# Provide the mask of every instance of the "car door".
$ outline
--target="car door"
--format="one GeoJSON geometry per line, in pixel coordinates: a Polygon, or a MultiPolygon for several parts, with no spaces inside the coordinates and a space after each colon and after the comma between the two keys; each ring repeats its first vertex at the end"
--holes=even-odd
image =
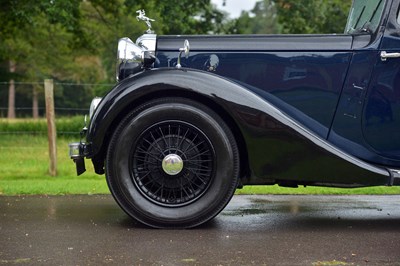
{"type": "Polygon", "coordinates": [[[369,85],[368,91],[363,113],[362,127],[365,140],[379,155],[390,160],[400,160],[400,25],[399,2],[395,0],[390,10],[389,21],[386,28],[379,51],[379,58],[373,71],[372,79],[369,85]]]}
{"type": "Polygon", "coordinates": [[[372,163],[398,168],[400,164],[400,112],[400,59],[398,52],[400,52],[400,38],[399,23],[400,19],[398,13],[400,0],[386,1],[364,0],[366,1],[355,1],[353,5],[348,25],[345,30],[354,36],[352,59],[332,126],[329,133],[328,140],[333,144],[351,155],[372,163]],[[363,42],[364,37],[367,41],[363,42]]]}

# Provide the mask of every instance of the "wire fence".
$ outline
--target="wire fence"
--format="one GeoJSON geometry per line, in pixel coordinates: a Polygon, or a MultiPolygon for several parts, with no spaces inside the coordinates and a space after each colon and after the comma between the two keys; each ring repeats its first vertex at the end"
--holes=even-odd
{"type": "MultiPolygon", "coordinates": [[[[81,115],[86,113],[93,96],[101,96],[110,89],[115,84],[87,84],[65,83],[60,83],[54,82],[54,96],[56,116],[66,116],[81,115]]],[[[36,118],[37,113],[41,117],[45,116],[44,82],[14,82],[14,102],[15,118],[36,118]]],[[[10,82],[0,82],[0,118],[7,118],[9,113],[10,103],[10,82]]]]}
{"type": "MultiPolygon", "coordinates": [[[[46,109],[44,91],[44,82],[0,82],[0,135],[11,134],[24,134],[43,135],[47,134],[47,127],[45,119],[46,115],[46,109]]],[[[88,84],[62,83],[54,82],[54,104],[57,129],[57,134],[62,135],[76,135],[83,125],[83,117],[88,114],[91,100],[96,96],[102,96],[111,89],[114,84],[88,84]]]]}

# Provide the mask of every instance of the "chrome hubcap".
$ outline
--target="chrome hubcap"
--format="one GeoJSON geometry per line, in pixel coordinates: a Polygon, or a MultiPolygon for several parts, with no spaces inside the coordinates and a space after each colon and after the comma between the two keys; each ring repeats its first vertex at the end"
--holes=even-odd
{"type": "Polygon", "coordinates": [[[180,173],[182,171],[183,167],[183,161],[181,157],[179,155],[175,154],[170,154],[166,156],[165,157],[162,161],[162,168],[166,174],[171,175],[176,175],[180,173]]]}

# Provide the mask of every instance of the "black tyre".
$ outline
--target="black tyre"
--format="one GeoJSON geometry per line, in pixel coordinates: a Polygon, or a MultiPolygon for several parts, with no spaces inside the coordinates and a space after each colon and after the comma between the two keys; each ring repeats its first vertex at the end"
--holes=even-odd
{"type": "Polygon", "coordinates": [[[149,226],[160,228],[168,227],[179,228],[187,228],[199,225],[211,219],[219,213],[230,200],[237,186],[239,171],[239,156],[236,142],[230,130],[221,118],[209,108],[196,102],[183,98],[166,98],[149,102],[138,107],[129,114],[120,124],[114,133],[109,146],[106,161],[106,172],[107,182],[112,194],[121,207],[128,215],[149,226]]]}

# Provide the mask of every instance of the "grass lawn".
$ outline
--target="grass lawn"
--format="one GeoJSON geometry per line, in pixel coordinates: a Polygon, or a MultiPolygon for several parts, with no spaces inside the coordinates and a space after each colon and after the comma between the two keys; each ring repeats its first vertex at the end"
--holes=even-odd
{"type": "MultiPolygon", "coordinates": [[[[87,159],[86,164],[87,171],[82,175],[77,177],[75,173],[75,166],[68,156],[68,143],[77,139],[58,138],[57,143],[58,177],[52,177],[48,175],[48,170],[49,160],[47,138],[42,135],[35,136],[23,135],[10,135],[6,134],[0,136],[0,195],[32,195],[36,194],[45,195],[86,194],[108,194],[109,192],[104,176],[95,175],[90,161],[87,159]]],[[[237,190],[237,194],[400,194],[400,187],[379,187],[356,189],[344,189],[313,187],[299,188],[295,189],[291,188],[284,188],[276,186],[248,186],[243,189],[237,190]]]]}
{"type": "Polygon", "coordinates": [[[109,192],[104,176],[96,175],[93,170],[90,159],[86,161],[87,172],[77,178],[75,168],[73,161],[68,158],[68,143],[78,139],[57,138],[57,153],[58,177],[50,177],[48,173],[49,165],[49,155],[47,138],[43,136],[13,135],[2,135],[0,138],[0,195],[43,194],[53,195],[74,194],[104,194],[109,192]]]}

